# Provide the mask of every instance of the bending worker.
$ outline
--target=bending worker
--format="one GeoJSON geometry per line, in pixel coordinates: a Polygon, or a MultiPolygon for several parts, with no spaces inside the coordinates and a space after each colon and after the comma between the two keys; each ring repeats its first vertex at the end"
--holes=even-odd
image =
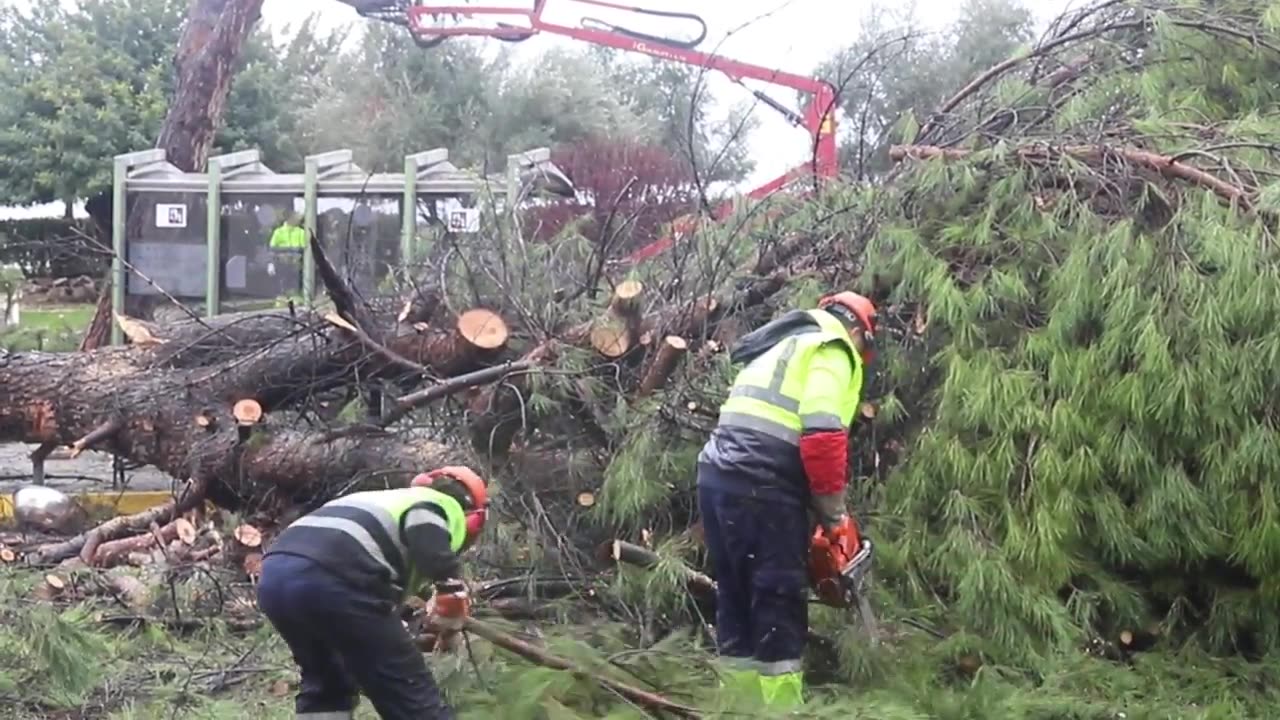
{"type": "Polygon", "coordinates": [[[485,482],[467,467],[446,467],[415,477],[408,488],[356,493],[337,498],[286,527],[265,554],[258,592],[259,606],[288,645],[302,675],[296,702],[296,717],[317,720],[351,719],[362,690],[383,720],[452,720],[453,716],[397,610],[407,595],[420,593],[428,582],[435,582],[432,620],[447,636],[461,630],[469,611],[469,600],[462,582],[458,555],[475,541],[485,523],[487,499],[485,482]]]}
{"type": "Polygon", "coordinates": [[[698,457],[699,504],[709,555],[718,585],[716,622],[717,644],[736,695],[761,697],[771,708],[784,709],[803,702],[801,663],[807,630],[808,552],[814,526],[808,513],[812,509],[827,532],[840,526],[846,518],[845,497],[849,431],[874,354],[876,310],[870,300],[850,291],[821,298],[818,309],[792,311],[744,337],[730,356],[733,363],[747,363],[738,374],[720,411],[718,423],[698,457]]]}

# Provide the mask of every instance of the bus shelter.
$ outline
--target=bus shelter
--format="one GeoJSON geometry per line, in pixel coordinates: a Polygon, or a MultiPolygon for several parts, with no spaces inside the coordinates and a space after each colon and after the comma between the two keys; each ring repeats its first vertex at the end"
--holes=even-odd
{"type": "MultiPolygon", "coordinates": [[[[368,294],[421,253],[418,228],[433,223],[452,233],[478,232],[480,198],[489,193],[510,208],[536,190],[572,195],[572,183],[551,163],[549,150],[542,148],[509,156],[505,174],[488,177],[460,170],[449,162],[447,149],[434,149],[405,157],[403,173],[369,173],[355,164],[350,150],[339,150],[305,157],[303,173],[276,173],[263,163],[257,149],[210,157],[205,173],[187,173],[167,162],[164,150],[149,150],[117,156],[114,161],[112,306],[116,313],[124,314],[128,297],[167,296],[203,308],[206,315],[257,306],[284,296],[299,297],[308,304],[314,297],[316,275],[309,235],[314,232],[336,267],[360,291],[368,294]]],[[[122,343],[120,328],[113,328],[112,343],[122,343]]]]}

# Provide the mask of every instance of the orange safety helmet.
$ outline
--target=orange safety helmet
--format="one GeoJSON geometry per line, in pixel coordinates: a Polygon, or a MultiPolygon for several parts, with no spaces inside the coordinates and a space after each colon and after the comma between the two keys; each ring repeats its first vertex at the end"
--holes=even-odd
{"type": "Polygon", "coordinates": [[[479,535],[483,529],[487,518],[487,490],[485,482],[476,472],[465,466],[446,466],[415,476],[411,482],[413,487],[430,486],[439,478],[447,478],[460,482],[470,495],[472,507],[466,512],[466,527],[467,537],[463,547],[469,546],[479,535]]]}
{"type": "Polygon", "coordinates": [[[863,332],[865,342],[861,353],[864,364],[869,367],[876,357],[875,335],[877,328],[877,309],[870,299],[851,291],[843,291],[821,297],[817,306],[859,326],[863,332]]]}

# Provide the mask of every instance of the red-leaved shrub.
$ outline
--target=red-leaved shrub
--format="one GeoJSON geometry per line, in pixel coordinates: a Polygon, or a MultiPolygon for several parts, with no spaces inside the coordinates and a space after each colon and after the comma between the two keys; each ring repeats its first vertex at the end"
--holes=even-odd
{"type": "Polygon", "coordinates": [[[577,198],[552,200],[530,209],[531,228],[536,239],[546,241],[576,219],[585,218],[579,230],[598,248],[607,243],[606,252],[611,256],[627,253],[646,245],[662,236],[667,223],[696,209],[698,194],[693,173],[687,163],[660,146],[634,140],[595,137],[553,149],[552,160],[574,182],[577,198]]]}

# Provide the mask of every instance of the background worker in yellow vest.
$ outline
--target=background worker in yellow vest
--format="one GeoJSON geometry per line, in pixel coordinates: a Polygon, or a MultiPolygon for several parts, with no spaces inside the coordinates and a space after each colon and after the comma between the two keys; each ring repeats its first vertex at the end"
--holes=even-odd
{"type": "Polygon", "coordinates": [[[718,424],[698,457],[699,506],[709,554],[718,585],[716,627],[718,649],[725,666],[726,685],[739,697],[753,695],[779,711],[803,701],[801,662],[807,630],[808,548],[814,529],[810,509],[827,532],[841,526],[847,518],[844,497],[847,473],[848,435],[874,355],[875,308],[869,299],[848,291],[822,298],[818,309],[792,311],[744,337],[730,355],[733,363],[745,363],[720,410],[718,424]]]}
{"type": "Polygon", "coordinates": [[[446,467],[416,477],[408,488],[356,493],[337,498],[289,525],[266,551],[258,591],[259,606],[289,646],[302,674],[295,705],[296,717],[317,720],[351,719],[361,691],[384,720],[452,720],[454,716],[397,613],[403,600],[434,582],[432,622],[448,636],[461,630],[469,611],[469,599],[462,581],[458,555],[475,541],[485,524],[487,500],[485,481],[467,467],[446,467]]]}
{"type": "Polygon", "coordinates": [[[301,213],[290,212],[282,223],[272,233],[269,240],[270,256],[267,267],[268,276],[277,279],[276,294],[283,295],[299,291],[302,285],[302,256],[309,239],[301,213]]]}

